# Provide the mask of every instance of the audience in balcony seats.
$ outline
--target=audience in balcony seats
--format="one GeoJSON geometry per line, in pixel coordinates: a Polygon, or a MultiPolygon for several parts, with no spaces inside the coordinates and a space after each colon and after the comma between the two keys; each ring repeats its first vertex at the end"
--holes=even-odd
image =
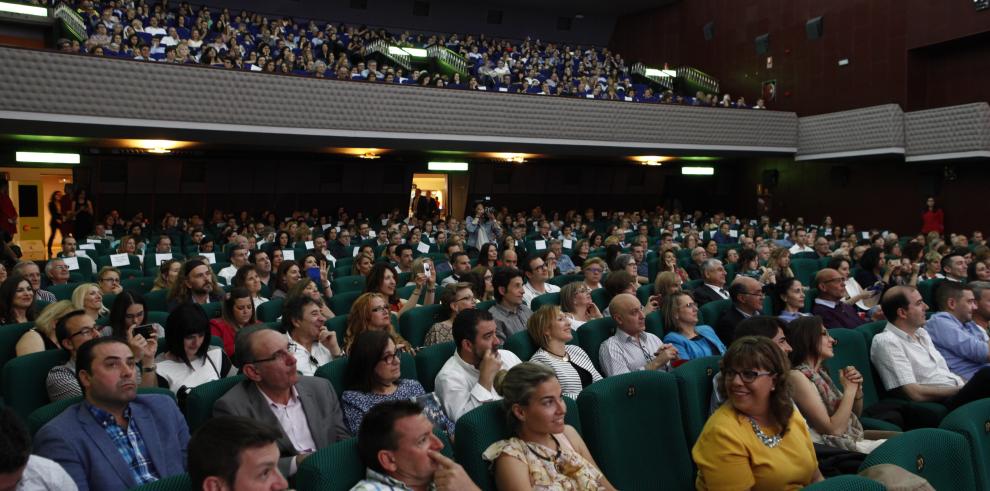
{"type": "Polygon", "coordinates": [[[946,280],[954,282],[966,282],[967,276],[967,264],[964,255],[954,251],[950,253],[942,256],[940,263],[943,276],[946,280]]]}
{"type": "Polygon", "coordinates": [[[809,316],[793,321],[788,326],[788,342],[794,350],[789,355],[792,367],[787,377],[795,404],[807,421],[812,439],[815,443],[850,451],[867,454],[896,433],[864,429],[859,419],[863,410],[863,377],[854,366],[841,367],[839,371],[839,381],[841,388],[835,384],[823,363],[834,357],[836,343],[817,316],[809,316]]]}
{"type": "Polygon", "coordinates": [[[23,276],[15,273],[8,277],[0,286],[0,324],[12,324],[32,322],[37,314],[35,306],[36,296],[29,280],[23,276]]]}
{"type": "Polygon", "coordinates": [[[501,489],[532,489],[544,486],[555,489],[588,489],[611,490],[615,489],[598,467],[586,444],[574,428],[563,423],[567,408],[562,395],[562,387],[553,370],[541,364],[526,362],[512,368],[500,381],[499,388],[504,397],[502,404],[506,412],[512,437],[494,443],[485,450],[482,457],[492,464],[496,484],[501,489]]]}
{"type": "Polygon", "coordinates": [[[524,305],[529,306],[534,298],[543,294],[560,292],[560,287],[547,282],[549,278],[549,270],[543,258],[539,256],[533,256],[523,263],[523,271],[528,282],[523,285],[524,292],[522,301],[524,305]]]}
{"type": "Polygon", "coordinates": [[[277,442],[283,435],[277,427],[244,417],[234,416],[212,418],[193,434],[188,445],[188,473],[193,489],[238,489],[234,484],[257,486],[260,490],[281,491],[288,489],[288,482],[278,469],[279,449],[277,442]]]}
{"type": "Polygon", "coordinates": [[[664,328],[667,332],[662,341],[673,346],[677,351],[679,359],[686,360],[703,357],[720,355],[725,352],[726,346],[716,333],[710,326],[698,324],[698,307],[691,295],[685,292],[675,291],[665,296],[662,310],[664,323],[664,328]]]}
{"type": "Polygon", "coordinates": [[[599,355],[601,365],[606,376],[611,376],[644,369],[670,371],[671,362],[678,359],[678,351],[673,345],[664,343],[655,335],[645,331],[645,317],[642,306],[634,295],[621,294],[614,296],[608,307],[616,324],[616,332],[601,345],[599,355]]]}
{"type": "Polygon", "coordinates": [[[576,399],[583,388],[602,379],[601,375],[595,368],[586,352],[580,347],[569,343],[574,336],[569,317],[557,305],[545,305],[533,314],[527,324],[527,330],[530,338],[539,349],[532,356],[529,360],[552,368],[561,386],[564,396],[576,399]]]}
{"type": "Polygon", "coordinates": [[[279,332],[257,325],[244,328],[237,337],[235,350],[241,371],[247,379],[232,388],[214,404],[213,416],[243,416],[280,429],[282,434],[278,441],[280,457],[278,468],[283,475],[290,476],[294,475],[300,463],[312,453],[335,442],[349,437],[337,396],[330,382],[322,378],[300,376],[296,368],[296,358],[290,351],[291,340],[279,332]]]}
{"type": "Polygon", "coordinates": [[[764,337],[753,336],[741,338],[733,342],[720,362],[722,377],[717,389],[721,396],[728,399],[707,421],[691,453],[698,470],[696,484],[697,489],[724,489],[728,488],[761,489],[799,489],[822,479],[807,423],[795,408],[787,386],[790,367],[786,354],[770,340],[764,337]]]}
{"type": "Polygon", "coordinates": [[[221,312],[221,317],[209,321],[211,335],[221,338],[225,354],[229,357],[234,357],[235,341],[237,333],[243,328],[257,323],[256,314],[256,307],[252,301],[252,294],[248,289],[241,286],[234,286],[224,300],[221,312]]]}
{"type": "Polygon", "coordinates": [[[74,308],[83,310],[95,321],[109,313],[109,309],[103,305],[103,296],[97,284],[93,283],[83,283],[76,287],[72,293],[71,300],[74,308]]]}
{"type": "Polygon", "coordinates": [[[210,321],[202,309],[192,303],[184,303],[171,312],[166,322],[165,351],[157,357],[155,365],[159,385],[175,392],[182,406],[190,390],[202,384],[228,376],[236,372],[229,359],[220,347],[210,346],[210,321]]]}
{"type": "Polygon", "coordinates": [[[755,279],[745,276],[740,276],[733,281],[728,290],[732,306],[721,315],[715,324],[715,332],[724,343],[731,343],[735,337],[734,332],[739,323],[745,319],[758,315],[764,315],[761,311],[765,296],[762,285],[755,279]]]}
{"type": "Polygon", "coordinates": [[[441,312],[442,320],[433,324],[425,335],[424,346],[429,346],[440,343],[453,341],[452,329],[453,321],[461,310],[476,308],[477,300],[471,283],[465,282],[449,283],[441,290],[441,304],[445,307],[441,312]]]}
{"type": "Polygon", "coordinates": [[[366,414],[358,432],[358,452],[366,469],[365,478],[352,487],[350,491],[376,491],[386,489],[435,489],[439,491],[451,491],[455,490],[474,491],[479,490],[461,466],[438,452],[444,447],[442,441],[433,434],[434,425],[424,412],[423,407],[414,402],[406,400],[392,400],[375,405],[366,414]]]}
{"type": "MultiPolygon", "coordinates": [[[[72,478],[79,489],[125,490],[186,471],[185,455],[189,437],[187,425],[177,406],[166,396],[154,394],[137,395],[137,369],[131,347],[116,338],[99,338],[83,343],[77,350],[78,380],[85,389],[84,400],[68,408],[40,429],[36,436],[34,452],[60,464],[72,478]],[[121,446],[120,441],[131,442],[121,446]],[[130,472],[117,472],[122,469],[130,472]]],[[[89,319],[83,314],[73,317],[89,319]]]]}
{"type": "MultiPolygon", "coordinates": [[[[424,406],[439,405],[435,395],[426,393],[421,384],[413,379],[401,379],[400,358],[402,350],[397,349],[396,345],[386,331],[365,331],[358,336],[352,347],[344,374],[344,391],[341,397],[345,423],[352,435],[359,435],[359,429],[366,414],[374,407],[387,401],[404,400],[424,401],[424,406]]],[[[433,422],[449,435],[453,435],[454,423],[440,410],[433,422]]]]}
{"type": "Polygon", "coordinates": [[[524,303],[525,291],[523,283],[523,273],[512,267],[504,267],[495,269],[492,281],[496,303],[488,309],[497,324],[497,335],[503,343],[510,335],[527,330],[526,326],[532,312],[528,304],[524,303]]]}
{"type": "Polygon", "coordinates": [[[327,319],[323,314],[321,303],[310,295],[302,294],[288,297],[283,308],[281,327],[290,340],[289,351],[296,359],[297,370],[303,375],[308,376],[314,375],[319,367],[331,361],[344,355],[337,338],[337,333],[326,328],[325,323],[327,319]]]}
{"type": "Polygon", "coordinates": [[[827,329],[838,328],[854,328],[869,321],[865,316],[860,316],[855,307],[842,301],[846,296],[845,280],[843,275],[834,269],[824,268],[817,273],[814,280],[818,293],[811,310],[812,314],[821,317],[827,329]]]}
{"type": "Polygon", "coordinates": [[[220,270],[217,275],[225,279],[227,285],[231,285],[234,277],[239,269],[249,263],[248,259],[249,251],[244,247],[238,244],[230,248],[229,253],[230,265],[220,270]]]}
{"type": "Polygon", "coordinates": [[[899,389],[903,395],[914,401],[931,401],[943,403],[950,410],[974,400],[990,397],[990,368],[982,368],[975,372],[968,381],[950,371],[946,361],[936,348],[925,327],[927,306],[916,288],[908,286],[897,286],[888,290],[882,297],[881,306],[888,322],[884,330],[875,336],[870,349],[871,360],[887,390],[899,389]]]}
{"type": "Polygon", "coordinates": [[[773,285],[772,292],[772,302],[773,314],[777,315],[781,320],[788,323],[798,318],[807,316],[811,314],[803,312],[805,304],[806,295],[803,286],[800,281],[795,278],[786,278],[773,285]]]}
{"type": "Polygon", "coordinates": [[[76,309],[70,300],[61,300],[44,308],[38,315],[34,321],[34,326],[20,337],[15,347],[16,357],[52,349],[59,349],[59,345],[55,330],[56,321],[67,313],[76,309]]]}
{"type": "Polygon", "coordinates": [[[725,287],[727,273],[720,260],[716,259],[708,259],[701,265],[702,277],[704,283],[693,290],[692,295],[700,307],[709,302],[731,298],[725,287]]]}
{"type": "Polygon", "coordinates": [[[979,370],[990,367],[990,338],[986,330],[973,321],[974,314],[978,309],[976,293],[978,289],[981,297],[986,290],[979,282],[968,285],[963,285],[953,282],[942,285],[936,290],[935,299],[939,311],[926,321],[925,328],[933,344],[945,360],[949,369],[964,380],[969,381],[979,370]]]}
{"type": "Polygon", "coordinates": [[[176,283],[169,292],[167,305],[169,312],[181,303],[188,302],[203,304],[221,301],[223,290],[217,285],[209,264],[202,260],[190,258],[183,265],[176,283]]]}
{"type": "Polygon", "coordinates": [[[453,324],[453,334],[456,351],[440,370],[435,381],[436,392],[448,417],[455,421],[472,409],[486,402],[502,399],[495,389],[496,374],[501,370],[507,370],[520,363],[519,358],[510,351],[499,349],[503,343],[496,334],[496,323],[492,315],[487,311],[476,309],[466,309],[457,314],[453,324]]]}
{"type": "Polygon", "coordinates": [[[37,300],[53,303],[57,300],[53,294],[45,290],[41,290],[41,273],[37,264],[31,261],[21,260],[15,264],[12,270],[12,274],[28,280],[33,294],[37,300]]]}

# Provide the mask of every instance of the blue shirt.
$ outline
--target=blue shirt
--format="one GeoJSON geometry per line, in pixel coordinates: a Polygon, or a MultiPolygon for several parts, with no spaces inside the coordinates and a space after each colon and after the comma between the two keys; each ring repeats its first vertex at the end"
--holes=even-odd
{"type": "Polygon", "coordinates": [[[988,362],[988,334],[982,328],[971,321],[964,324],[951,314],[947,312],[938,312],[929,319],[925,326],[933,343],[938,351],[942,355],[951,371],[968,381],[978,371],[984,367],[990,366],[988,362]]]}
{"type": "Polygon", "coordinates": [[[159,477],[149,457],[149,453],[146,444],[141,435],[135,421],[131,419],[130,406],[123,411],[123,418],[128,422],[126,431],[118,425],[113,415],[86,402],[84,404],[94,418],[104,429],[123,459],[128,465],[136,482],[141,485],[157,481],[159,477]]]}
{"type": "Polygon", "coordinates": [[[558,268],[562,274],[568,274],[572,272],[577,268],[570,257],[566,254],[561,254],[557,259],[558,268]]]}
{"type": "Polygon", "coordinates": [[[677,349],[679,358],[683,360],[689,360],[709,356],[714,356],[723,354],[726,348],[713,329],[706,325],[699,325],[694,327],[697,334],[695,338],[689,339],[677,332],[671,331],[663,338],[664,342],[674,345],[677,349]]]}

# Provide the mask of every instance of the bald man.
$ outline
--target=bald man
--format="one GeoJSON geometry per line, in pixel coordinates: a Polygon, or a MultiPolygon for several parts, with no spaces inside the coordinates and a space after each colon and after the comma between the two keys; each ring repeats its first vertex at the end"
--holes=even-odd
{"type": "Polygon", "coordinates": [[[841,273],[831,268],[826,268],[819,271],[816,275],[813,283],[817,288],[819,292],[812,308],[812,314],[822,317],[824,326],[829,329],[836,328],[854,328],[869,321],[865,316],[861,317],[853,305],[846,304],[843,300],[846,295],[845,281],[841,273]]]}
{"type": "Polygon", "coordinates": [[[617,328],[615,333],[601,345],[599,355],[601,365],[606,376],[611,376],[639,370],[658,370],[669,371],[671,367],[670,362],[679,358],[677,350],[672,344],[664,344],[657,336],[645,331],[645,317],[642,306],[634,295],[624,293],[614,296],[609,305],[609,310],[617,328]]]}
{"type": "Polygon", "coordinates": [[[762,284],[756,279],[746,276],[737,276],[728,289],[733,304],[732,308],[728,310],[719,318],[714,327],[716,333],[722,342],[727,346],[735,339],[735,328],[742,321],[755,315],[760,315],[765,295],[762,288],[762,284]]]}

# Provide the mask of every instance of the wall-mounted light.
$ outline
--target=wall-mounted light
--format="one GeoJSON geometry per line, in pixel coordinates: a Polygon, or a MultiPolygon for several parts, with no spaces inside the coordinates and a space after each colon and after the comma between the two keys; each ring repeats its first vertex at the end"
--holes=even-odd
{"type": "Polygon", "coordinates": [[[146,149],[147,154],[148,153],[155,154],[166,154],[171,153],[171,150],[166,148],[159,147],[155,147],[155,148],[146,149]]]}
{"type": "Polygon", "coordinates": [[[380,158],[380,155],[378,155],[373,152],[370,152],[370,151],[363,154],[359,155],[359,158],[366,159],[376,159],[380,158]]]}
{"type": "Polygon", "coordinates": [[[675,159],[675,157],[668,156],[646,155],[641,156],[637,156],[631,157],[631,159],[643,165],[652,166],[661,166],[665,162],[670,161],[675,159]]]}
{"type": "Polygon", "coordinates": [[[32,16],[41,17],[48,17],[48,9],[43,7],[34,6],[14,3],[0,2],[0,12],[12,13],[32,16]]]}
{"type": "Polygon", "coordinates": [[[682,167],[681,170],[682,175],[686,175],[709,176],[714,175],[714,167],[682,167]]]}
{"type": "Polygon", "coordinates": [[[76,153],[31,152],[16,152],[15,157],[17,162],[24,163],[38,163],[61,164],[80,164],[80,154],[76,153]]]}
{"type": "Polygon", "coordinates": [[[428,170],[433,171],[468,171],[470,165],[466,162],[428,162],[428,170]]]}

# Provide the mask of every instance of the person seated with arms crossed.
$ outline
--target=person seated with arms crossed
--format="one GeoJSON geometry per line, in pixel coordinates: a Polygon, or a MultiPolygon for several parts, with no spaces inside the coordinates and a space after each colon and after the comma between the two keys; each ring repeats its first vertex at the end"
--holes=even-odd
{"type": "Polygon", "coordinates": [[[854,366],[846,366],[839,371],[841,390],[836,386],[823,363],[834,357],[835,339],[830,336],[818,316],[809,316],[794,320],[788,326],[788,342],[794,348],[789,356],[792,368],[787,377],[795,404],[808,422],[811,438],[816,443],[849,451],[867,454],[896,433],[864,430],[859,418],[863,409],[863,377],[854,366]]]}
{"type": "Polygon", "coordinates": [[[881,301],[881,308],[888,321],[885,329],[874,337],[870,349],[871,360],[887,390],[900,389],[905,396],[914,401],[933,401],[942,403],[950,410],[969,402],[990,396],[990,368],[981,369],[974,374],[968,382],[950,371],[945,360],[935,347],[924,325],[927,306],[916,288],[909,286],[897,286],[886,290],[881,301]]]}
{"type": "Polygon", "coordinates": [[[506,413],[507,425],[513,437],[493,443],[481,456],[493,465],[497,488],[518,491],[541,489],[580,489],[611,490],[615,489],[601,471],[577,430],[565,423],[567,408],[561,386],[552,369],[541,364],[526,362],[513,367],[499,382],[499,390],[504,397],[502,405],[506,413]]]}
{"type": "Polygon", "coordinates": [[[186,471],[186,450],[189,438],[188,428],[183,416],[171,398],[158,394],[138,395],[135,358],[130,346],[119,338],[105,337],[90,340],[79,347],[77,354],[77,376],[84,391],[84,400],[69,407],[41,428],[36,436],[36,453],[59,463],[72,478],[80,490],[122,491],[186,471]]]}
{"type": "Polygon", "coordinates": [[[78,489],[74,481],[58,463],[38,455],[32,455],[32,440],[27,428],[12,409],[8,407],[0,410],[0,491],[32,491],[45,490],[74,491],[78,489]]]}
{"type": "Polygon", "coordinates": [[[588,355],[580,346],[569,344],[574,335],[568,316],[561,311],[560,307],[553,305],[543,305],[527,322],[528,335],[539,349],[531,356],[530,361],[545,365],[553,369],[564,391],[564,395],[576,400],[582,389],[603,378],[595,368],[588,355]]]}
{"type": "MultiPolygon", "coordinates": [[[[421,384],[415,379],[401,379],[401,352],[386,331],[369,331],[361,333],[356,339],[349,356],[343,379],[345,390],[341,396],[345,422],[351,434],[358,435],[362,420],[371,408],[383,402],[393,400],[416,400],[422,397],[436,400],[434,394],[427,394],[421,384]]],[[[442,429],[449,435],[453,435],[454,423],[445,415],[441,414],[442,429]]]]}
{"type": "Polygon", "coordinates": [[[665,329],[668,333],[663,337],[664,342],[672,345],[676,349],[680,359],[687,360],[709,356],[717,356],[725,353],[726,347],[712,328],[706,325],[698,325],[698,308],[690,294],[680,291],[676,291],[667,295],[664,300],[664,305],[662,309],[665,329]]]}
{"type": "Polygon", "coordinates": [[[507,370],[521,362],[515,354],[509,351],[499,349],[503,343],[496,334],[497,327],[493,316],[487,311],[475,309],[467,309],[460,312],[454,320],[453,327],[453,334],[456,350],[437,374],[435,382],[436,392],[448,417],[456,422],[462,415],[486,402],[502,399],[494,389],[495,376],[501,370],[507,370]]]}
{"type": "Polygon", "coordinates": [[[794,407],[787,384],[790,365],[784,352],[771,340],[765,337],[747,336],[733,341],[720,362],[721,380],[717,388],[722,398],[727,400],[708,419],[692,450],[692,456],[697,467],[696,490],[744,489],[759,490],[796,490],[823,479],[818,467],[817,459],[806,421],[794,407]]]}
{"type": "Polygon", "coordinates": [[[936,303],[939,309],[925,324],[925,329],[928,333],[933,344],[945,360],[950,370],[955,374],[968,381],[979,371],[990,366],[990,337],[987,332],[973,321],[973,314],[978,309],[973,286],[947,281],[936,289],[936,303]]]}
{"type": "Polygon", "coordinates": [[[281,432],[275,427],[261,423],[249,418],[236,416],[224,416],[210,419],[191,436],[188,448],[188,471],[193,490],[210,491],[283,491],[288,489],[288,482],[278,469],[279,449],[277,442],[282,436],[281,432]]]}
{"type": "Polygon", "coordinates": [[[296,359],[289,350],[289,341],[285,335],[261,325],[255,325],[243,329],[237,334],[235,352],[246,380],[232,388],[214,404],[213,416],[244,416],[280,429],[283,435],[277,441],[280,454],[278,469],[284,476],[293,476],[301,462],[314,452],[350,436],[346,429],[336,393],[328,380],[320,378],[300,376],[296,368],[296,359]]]}
{"type": "Polygon", "coordinates": [[[358,452],[366,469],[365,478],[352,487],[350,491],[428,491],[480,491],[460,465],[440,453],[444,443],[433,434],[433,424],[423,412],[423,408],[415,402],[401,399],[381,403],[370,409],[361,424],[357,438],[358,452]]]}
{"type": "Polygon", "coordinates": [[[665,344],[655,335],[645,331],[645,315],[638,299],[630,294],[625,293],[614,296],[608,308],[617,327],[615,333],[600,345],[599,358],[605,376],[612,376],[639,370],[656,370],[669,371],[673,360],[678,359],[678,351],[672,344],[665,344]]]}

